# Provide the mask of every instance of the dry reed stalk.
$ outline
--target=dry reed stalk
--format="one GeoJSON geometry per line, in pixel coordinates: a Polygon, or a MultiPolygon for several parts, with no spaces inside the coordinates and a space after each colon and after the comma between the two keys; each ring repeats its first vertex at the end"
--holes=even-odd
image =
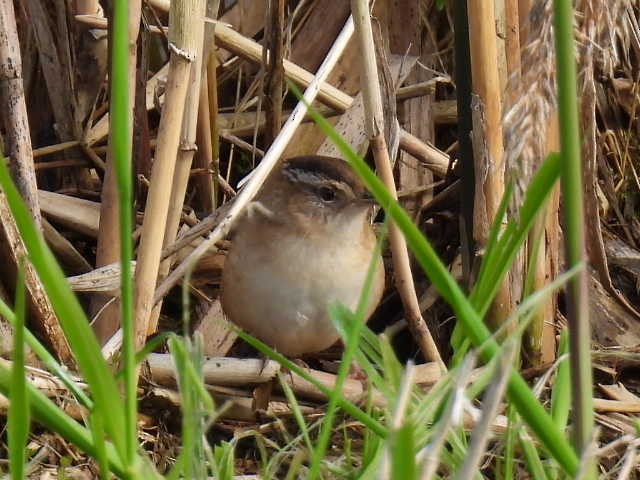
{"type": "MultiPolygon", "coordinates": [[[[282,370],[281,365],[272,360],[248,359],[241,359],[230,357],[210,357],[205,360],[203,366],[203,381],[209,386],[246,387],[250,385],[257,385],[271,382],[282,370]]],[[[177,386],[177,378],[174,360],[171,355],[152,353],[147,358],[143,367],[148,373],[151,381],[159,385],[173,387],[177,386]]],[[[297,396],[321,402],[325,402],[328,398],[312,384],[296,374],[290,372],[283,377],[297,396]]],[[[413,367],[413,377],[410,383],[422,387],[428,387],[438,382],[442,378],[442,373],[437,363],[432,362],[419,365],[413,367]]],[[[345,397],[356,402],[363,400],[367,392],[361,381],[351,379],[347,379],[342,392],[345,397]]],[[[322,384],[331,389],[335,388],[336,380],[336,375],[319,370],[309,369],[308,374],[322,384]]],[[[386,399],[377,391],[374,395],[374,406],[383,407],[387,404],[386,399]]]]}
{"type": "MultiPolygon", "coordinates": [[[[498,52],[495,23],[495,6],[492,0],[481,1],[467,0],[473,91],[479,98],[484,110],[484,124],[474,124],[473,129],[483,131],[487,150],[486,162],[482,161],[482,155],[475,155],[476,187],[476,195],[481,194],[484,202],[475,205],[474,218],[474,237],[480,248],[486,244],[491,224],[496,217],[497,210],[505,190],[504,183],[504,153],[502,125],[502,91],[498,63],[498,52]]],[[[488,320],[497,329],[508,317],[513,307],[508,276],[503,282],[495,297],[488,320]]]]}
{"type": "Polygon", "coordinates": [[[306,111],[305,101],[308,105],[314,101],[323,83],[340,56],[353,32],[353,20],[350,18],[337,38],[315,77],[305,92],[303,101],[298,102],[296,108],[285,124],[265,155],[258,167],[254,170],[249,181],[238,195],[226,215],[206,239],[182,262],[176,268],[158,288],[155,295],[156,301],[162,298],[198,261],[201,256],[210,249],[227,234],[252,200],[279,159],[296,129],[301,123],[306,111]]]}
{"type": "MultiPolygon", "coordinates": [[[[266,124],[266,119],[264,111],[237,111],[228,113],[220,113],[217,120],[219,127],[219,131],[229,133],[237,136],[244,137],[252,136],[256,132],[259,134],[263,132],[266,124]]],[[[328,107],[320,106],[316,110],[325,117],[335,117],[341,113],[328,107]]],[[[283,115],[284,122],[290,115],[292,110],[284,110],[283,115]]],[[[303,123],[313,122],[309,116],[305,116],[303,123]]]]}
{"type": "Polygon", "coordinates": [[[518,0],[504,0],[505,18],[505,48],[507,69],[508,79],[508,83],[511,82],[513,77],[519,77],[521,65],[520,38],[520,31],[519,4],[518,0]]]}
{"type": "MultiPolygon", "coordinates": [[[[220,36],[228,42],[222,45],[234,53],[257,63],[263,54],[262,46],[222,25],[221,23],[217,23],[216,37],[220,41],[220,36]],[[231,38],[236,39],[236,42],[229,42],[231,38]]],[[[449,161],[444,159],[444,154],[441,155],[431,147],[415,137],[409,138],[406,131],[401,128],[401,146],[405,146],[413,154],[426,161],[428,169],[431,164],[436,173],[447,170],[449,161]]],[[[285,75],[290,79],[307,87],[313,74],[290,62],[284,61],[285,75]]],[[[352,104],[355,99],[327,84],[323,84],[322,88],[326,89],[326,95],[332,94],[342,99],[342,107],[352,104]]],[[[248,134],[254,127],[253,123],[243,128],[240,132],[232,131],[237,135],[248,134]]],[[[345,110],[336,104],[334,108],[345,110]]],[[[233,118],[238,118],[235,113],[233,118]]]]}
{"type": "MultiPolygon", "coordinates": [[[[428,23],[424,20],[428,13],[428,6],[412,0],[402,0],[393,3],[393,8],[388,1],[386,24],[389,32],[384,39],[374,37],[375,44],[380,45],[388,43],[389,52],[403,57],[402,64],[409,63],[404,57],[408,55],[416,58],[419,66],[412,68],[405,82],[399,82],[397,76],[393,75],[393,81],[399,83],[382,89],[383,101],[392,108],[384,112],[385,118],[397,118],[398,121],[415,140],[435,141],[435,134],[434,95],[426,94],[399,102],[396,95],[396,87],[401,83],[420,83],[431,80],[434,74],[431,68],[437,63],[440,46],[436,45],[434,36],[430,33],[428,23]]],[[[403,149],[396,158],[391,147],[390,151],[397,173],[398,189],[412,189],[433,182],[433,173],[419,158],[403,149]]],[[[432,192],[428,190],[420,194],[405,199],[400,203],[413,219],[420,217],[420,205],[431,198],[432,192]]],[[[378,59],[378,66],[385,64],[378,59]]],[[[379,56],[383,48],[377,48],[379,56]]]]}
{"type": "MultiPolygon", "coordinates": [[[[271,418],[278,422],[283,418],[291,417],[293,413],[288,403],[281,401],[270,401],[266,404],[263,412],[257,412],[255,408],[255,401],[250,392],[226,388],[208,387],[216,405],[221,405],[219,414],[219,418],[234,421],[255,423],[266,418],[271,418]]],[[[165,407],[169,404],[176,408],[180,408],[182,404],[182,396],[178,391],[167,388],[154,387],[148,391],[149,398],[156,401],[165,407]]],[[[318,414],[318,408],[303,405],[299,405],[300,412],[304,415],[318,414]]],[[[233,477],[244,480],[258,480],[262,477],[256,475],[242,475],[233,477]]],[[[273,424],[267,424],[258,429],[267,432],[273,424]]]]}
{"type": "MultiPolygon", "coordinates": [[[[377,170],[385,186],[396,199],[397,194],[388,150],[382,129],[384,125],[383,111],[371,22],[367,0],[352,0],[351,5],[353,18],[357,26],[359,43],[362,54],[362,69],[361,78],[365,112],[365,129],[369,137],[377,170]]],[[[396,286],[400,295],[410,329],[426,361],[434,361],[446,369],[432,336],[427,327],[420,310],[411,271],[407,245],[400,231],[393,222],[389,228],[389,236],[396,279],[396,286]]]]}
{"type": "Polygon", "coordinates": [[[400,135],[400,148],[420,160],[425,166],[439,177],[444,178],[448,173],[450,165],[450,157],[439,149],[429,144],[424,142],[405,130],[401,130],[400,135]]]}
{"type": "MultiPolygon", "coordinates": [[[[82,31],[75,43],[82,46],[82,59],[76,62],[79,71],[76,75],[75,93],[77,97],[76,104],[76,117],[80,122],[92,113],[96,107],[95,102],[104,81],[108,66],[108,34],[98,29],[93,29],[86,31],[82,31]]],[[[73,3],[75,16],[84,15],[95,15],[104,18],[104,12],[99,0],[77,0],[73,3]]]]}
{"type": "Polygon", "coordinates": [[[500,83],[500,90],[503,94],[507,91],[508,72],[506,46],[506,4],[505,6],[506,0],[493,0],[494,10],[496,44],[498,56],[497,57],[497,61],[498,75],[500,83]]]}
{"type": "MultiPolygon", "coordinates": [[[[110,137],[107,153],[105,172],[101,191],[100,220],[96,252],[96,266],[99,267],[120,261],[120,237],[117,177],[113,163],[110,137]]],[[[134,80],[137,76],[137,43],[141,18],[141,0],[134,0],[129,3],[129,23],[128,27],[129,45],[129,78],[134,80]]],[[[117,330],[120,322],[119,302],[114,302],[102,312],[100,317],[94,323],[94,330],[101,344],[117,330]]],[[[133,118],[136,82],[132,80],[129,84],[129,123],[130,135],[133,135],[133,118]]],[[[92,299],[90,310],[91,314],[94,314],[106,305],[111,296],[107,295],[95,295],[92,299]]],[[[111,129],[111,117],[109,117],[109,129],[111,129]]]]}
{"type": "MultiPolygon", "coordinates": [[[[196,144],[198,145],[198,151],[194,159],[194,168],[201,168],[206,170],[209,174],[196,176],[192,181],[195,189],[194,202],[194,207],[197,211],[209,214],[216,209],[216,195],[218,183],[217,179],[219,174],[218,157],[218,131],[217,112],[218,108],[216,64],[214,25],[205,22],[203,58],[203,75],[200,92],[198,115],[196,144]]],[[[207,1],[206,12],[207,18],[217,19],[219,7],[219,0],[207,1]]]]}
{"type": "Polygon", "coordinates": [[[225,131],[220,132],[220,138],[251,154],[252,156],[259,157],[264,157],[265,152],[262,150],[252,145],[238,137],[232,134],[225,131]]]}
{"type": "Polygon", "coordinates": [[[284,30],[285,26],[284,15],[285,0],[268,0],[267,18],[265,32],[265,36],[269,45],[268,49],[263,49],[263,63],[265,71],[263,104],[265,108],[266,120],[266,127],[264,144],[267,148],[276,137],[282,124],[282,107],[284,87],[284,67],[283,63],[284,47],[284,30]]]}
{"type": "Polygon", "coordinates": [[[100,204],[87,200],[44,190],[38,192],[43,214],[49,219],[54,221],[58,224],[72,231],[81,233],[93,238],[97,238],[99,225],[100,204]]]}
{"type": "Polygon", "coordinates": [[[598,25],[604,22],[605,7],[598,2],[583,0],[577,3],[583,13],[582,26],[584,39],[580,47],[580,108],[582,135],[583,178],[585,194],[584,203],[585,224],[586,232],[585,241],[590,264],[596,271],[600,282],[609,292],[614,290],[608,266],[602,233],[599,208],[600,203],[597,194],[597,160],[598,148],[596,143],[598,131],[596,120],[596,76],[595,63],[598,59],[594,48],[600,43],[598,25]]]}
{"type": "MultiPolygon", "coordinates": [[[[29,300],[30,318],[35,331],[43,337],[61,363],[70,366],[74,364],[74,359],[58,319],[34,268],[29,262],[24,262],[24,281],[29,300]]],[[[27,257],[27,252],[10,209],[4,193],[0,191],[0,245],[5,245],[5,249],[0,249],[0,265],[3,265],[3,278],[12,281],[16,274],[18,266],[21,260],[27,257]]]]}
{"type": "Polygon", "coordinates": [[[41,215],[37,192],[37,188],[29,124],[23,86],[22,62],[13,1],[2,1],[0,5],[0,109],[3,113],[2,120],[6,134],[4,138],[5,155],[9,157],[12,177],[27,207],[31,213],[36,226],[41,229],[41,215]]]}
{"type": "Polygon", "coordinates": [[[80,146],[80,141],[75,141],[64,142],[35,149],[33,149],[33,157],[36,158],[47,155],[51,154],[71,148],[78,146],[80,146]]]}
{"type": "MultiPolygon", "coordinates": [[[[217,56],[213,50],[208,59],[207,70],[208,102],[209,100],[208,110],[210,119],[209,124],[212,146],[212,162],[210,166],[213,178],[224,178],[220,176],[219,153],[219,149],[220,141],[219,137],[220,129],[218,121],[218,99],[217,56]]],[[[212,187],[212,213],[218,206],[218,182],[214,181],[212,187]]]]}
{"type": "MultiPolygon", "coordinates": [[[[184,40],[185,45],[188,45],[187,53],[191,59],[187,88],[191,93],[186,99],[184,110],[179,147],[174,169],[162,246],[164,248],[174,242],[180,226],[180,221],[194,155],[197,148],[196,144],[198,113],[202,89],[204,41],[204,15],[206,11],[204,0],[197,0],[194,4],[193,9],[190,13],[193,17],[186,16],[190,21],[190,30],[189,35],[193,40],[184,40]]],[[[151,335],[156,332],[162,302],[157,302],[152,308],[147,327],[147,335],[151,335]]],[[[171,257],[161,261],[154,284],[162,281],[168,273],[171,265],[171,257]]],[[[157,258],[161,260],[161,248],[157,253],[157,258]]],[[[154,289],[150,289],[148,294],[150,299],[154,289]]],[[[206,101],[205,108],[209,108],[206,101]]]]}
{"type": "MultiPolygon", "coordinates": [[[[204,21],[205,4],[203,0],[186,0],[182,2],[173,2],[170,11],[170,29],[169,36],[171,55],[165,97],[165,102],[159,127],[155,161],[153,165],[144,218],[135,275],[136,298],[135,303],[135,343],[137,351],[143,346],[150,328],[150,316],[154,303],[153,298],[160,266],[161,252],[168,220],[170,197],[167,192],[172,191],[173,180],[185,107],[194,61],[198,60],[197,54],[201,49],[203,38],[203,29],[193,26],[194,21],[204,21]]],[[[197,89],[193,97],[198,98],[197,89]]],[[[193,109],[194,117],[197,112],[193,109]]],[[[198,82],[200,76],[196,74],[198,82]]]]}
{"type": "Polygon", "coordinates": [[[214,162],[213,139],[213,132],[211,123],[209,90],[209,74],[205,69],[200,88],[197,128],[196,142],[198,149],[193,162],[193,169],[199,168],[204,170],[207,174],[199,175],[193,179],[193,183],[196,193],[193,200],[193,206],[196,211],[210,214],[215,208],[216,199],[214,186],[218,183],[214,180],[217,176],[217,171],[213,168],[214,162]]]}
{"type": "MultiPolygon", "coordinates": [[[[349,2],[342,0],[325,0],[321,2],[316,1],[300,3],[288,18],[286,35],[290,38],[287,59],[310,72],[315,72],[325,56],[344,24],[350,13],[349,2]]],[[[353,38],[328,78],[328,83],[338,86],[340,90],[353,96],[359,87],[357,76],[350,74],[359,62],[358,54],[353,46],[353,38]]],[[[286,158],[313,153],[319,154],[319,149],[326,137],[318,126],[311,122],[300,127],[282,156],[286,158]]],[[[329,121],[334,122],[335,118],[329,121]]]]}

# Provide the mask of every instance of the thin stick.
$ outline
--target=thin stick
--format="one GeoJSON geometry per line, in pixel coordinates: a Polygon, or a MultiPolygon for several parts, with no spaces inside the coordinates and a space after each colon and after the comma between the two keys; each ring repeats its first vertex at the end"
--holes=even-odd
{"type": "MultiPolygon", "coordinates": [[[[378,173],[389,192],[397,199],[397,192],[389,155],[384,135],[381,130],[384,125],[383,112],[371,23],[367,0],[351,0],[352,11],[358,30],[358,37],[362,54],[362,88],[365,111],[365,128],[368,134],[378,173]]],[[[437,362],[445,368],[436,345],[422,317],[412,276],[407,246],[401,231],[393,223],[388,230],[396,279],[396,285],[404,307],[406,317],[412,333],[422,353],[426,360],[437,362]]]]}

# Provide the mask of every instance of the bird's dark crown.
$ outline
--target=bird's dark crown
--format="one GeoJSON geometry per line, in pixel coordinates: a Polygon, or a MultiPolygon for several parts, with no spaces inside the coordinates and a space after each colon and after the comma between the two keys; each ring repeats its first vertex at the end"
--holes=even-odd
{"type": "Polygon", "coordinates": [[[326,184],[343,184],[349,187],[354,197],[361,197],[366,191],[359,177],[354,173],[346,162],[339,158],[324,156],[310,156],[304,156],[296,157],[286,160],[282,168],[283,175],[290,181],[305,184],[311,187],[326,184]]]}

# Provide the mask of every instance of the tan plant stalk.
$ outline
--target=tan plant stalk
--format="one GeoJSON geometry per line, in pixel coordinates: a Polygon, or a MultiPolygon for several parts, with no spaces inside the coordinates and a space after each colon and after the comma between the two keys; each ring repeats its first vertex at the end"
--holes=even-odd
{"type": "Polygon", "coordinates": [[[285,4],[284,0],[269,0],[268,14],[269,18],[266,28],[268,33],[267,37],[269,44],[269,49],[263,49],[265,59],[263,63],[266,70],[264,86],[264,101],[266,118],[265,145],[269,146],[279,132],[282,121],[282,106],[284,86],[284,68],[283,64],[284,46],[284,10],[285,4]]]}
{"type": "MultiPolygon", "coordinates": [[[[484,113],[484,124],[474,124],[473,129],[483,131],[486,144],[488,157],[485,164],[476,164],[476,192],[481,194],[484,201],[482,205],[475,204],[474,236],[480,248],[486,244],[491,223],[495,219],[498,206],[504,193],[504,153],[502,125],[502,92],[497,57],[498,53],[495,24],[495,6],[493,0],[480,1],[468,0],[468,10],[473,90],[480,100],[484,113]]],[[[511,311],[511,296],[508,276],[497,293],[492,308],[489,313],[489,320],[496,329],[507,319],[511,311]]],[[[477,162],[483,155],[475,155],[477,162]]]]}
{"type": "MultiPolygon", "coordinates": [[[[143,224],[135,275],[136,300],[134,309],[136,324],[135,333],[136,349],[140,348],[144,345],[149,329],[150,314],[154,304],[153,297],[159,272],[162,247],[168,220],[170,197],[167,192],[172,191],[172,187],[183,117],[193,64],[197,59],[197,54],[202,43],[202,30],[193,26],[194,21],[204,20],[204,0],[185,0],[181,2],[172,2],[170,12],[170,21],[169,42],[171,53],[164,105],[159,128],[155,160],[152,170],[143,224]]],[[[193,96],[198,99],[197,89],[193,96]]]]}
{"type": "MultiPolygon", "coordinates": [[[[192,163],[196,149],[196,138],[202,78],[204,27],[204,1],[200,0],[194,6],[193,14],[197,15],[191,23],[190,34],[193,38],[194,44],[193,54],[194,58],[190,65],[190,74],[186,89],[192,93],[187,97],[183,116],[179,147],[171,189],[165,231],[163,237],[163,248],[174,242],[178,231],[192,163]]],[[[148,322],[147,335],[151,335],[156,332],[162,301],[154,305],[148,322]]],[[[169,272],[171,261],[171,257],[161,262],[157,275],[158,282],[164,279],[169,272]]],[[[157,258],[161,258],[160,251],[157,258]]]]}
{"type": "Polygon", "coordinates": [[[37,226],[41,229],[41,218],[30,133],[24,92],[22,72],[22,63],[13,2],[3,0],[0,4],[0,108],[3,113],[1,117],[6,132],[5,141],[5,153],[10,159],[10,167],[13,179],[37,226]]]}
{"type": "MultiPolygon", "coordinates": [[[[358,38],[362,55],[362,88],[365,111],[365,129],[368,134],[378,173],[388,190],[397,198],[395,183],[387,146],[382,129],[384,125],[383,111],[371,22],[367,0],[351,0],[352,13],[358,32],[358,38]]],[[[389,229],[389,239],[391,247],[397,288],[401,298],[409,326],[423,355],[427,361],[436,361],[444,367],[440,354],[421,314],[412,276],[407,246],[401,231],[392,223],[389,229]]]]}
{"type": "MultiPolygon", "coordinates": [[[[96,256],[96,268],[118,262],[120,257],[118,193],[116,175],[112,160],[111,147],[107,151],[106,165],[101,194],[100,219],[96,256]]],[[[129,78],[136,79],[137,53],[137,42],[141,17],[141,0],[131,0],[129,6],[129,78]]],[[[102,311],[95,324],[94,328],[99,340],[104,341],[117,329],[120,323],[120,314],[117,302],[113,302],[102,311]]],[[[133,118],[136,82],[132,81],[129,84],[129,109],[130,115],[129,124],[133,135],[133,118]]],[[[96,295],[92,300],[91,311],[96,312],[102,309],[110,298],[104,295],[96,295]]]]}

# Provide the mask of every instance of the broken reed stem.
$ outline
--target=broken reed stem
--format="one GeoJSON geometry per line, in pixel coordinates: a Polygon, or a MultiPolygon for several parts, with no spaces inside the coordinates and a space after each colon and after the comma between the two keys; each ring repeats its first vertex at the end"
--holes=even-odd
{"type": "MultiPolygon", "coordinates": [[[[149,329],[150,314],[154,304],[153,298],[159,271],[162,247],[168,220],[170,197],[167,192],[171,191],[187,94],[190,84],[190,77],[193,63],[196,59],[202,40],[202,29],[193,27],[194,19],[204,19],[204,0],[185,0],[171,3],[169,41],[171,55],[163,110],[159,128],[155,160],[153,165],[144,218],[135,275],[136,298],[135,303],[135,342],[137,351],[144,345],[149,329]]],[[[197,91],[192,94],[197,98],[197,91]]]]}
{"type": "Polygon", "coordinates": [[[41,230],[41,214],[39,205],[31,139],[24,92],[22,72],[22,60],[21,56],[13,2],[4,0],[0,5],[0,106],[5,132],[5,153],[10,159],[10,170],[16,186],[32,215],[37,228],[41,230]]]}
{"type": "MultiPolygon", "coordinates": [[[[368,2],[367,0],[352,0],[351,6],[358,33],[358,38],[362,55],[362,74],[361,79],[365,113],[365,129],[369,138],[378,174],[386,187],[397,200],[397,193],[387,146],[382,130],[384,123],[382,103],[368,2]]],[[[421,314],[411,270],[407,246],[400,230],[392,223],[389,228],[389,240],[391,248],[397,288],[402,301],[406,319],[425,360],[437,362],[445,369],[440,354],[421,314]]]]}
{"type": "MultiPolygon", "coordinates": [[[[353,21],[350,16],[309,86],[306,90],[302,101],[299,101],[296,107],[265,155],[263,159],[253,172],[250,179],[236,198],[228,213],[206,239],[179,265],[175,269],[158,288],[155,295],[155,302],[162,298],[170,289],[180,281],[187,271],[193,268],[202,255],[210,249],[226,235],[252,200],[281,156],[297,128],[303,120],[307,109],[306,105],[312,103],[318,94],[321,86],[338,60],[353,32],[353,21]]],[[[217,24],[216,30],[221,25],[217,24]]]]}

